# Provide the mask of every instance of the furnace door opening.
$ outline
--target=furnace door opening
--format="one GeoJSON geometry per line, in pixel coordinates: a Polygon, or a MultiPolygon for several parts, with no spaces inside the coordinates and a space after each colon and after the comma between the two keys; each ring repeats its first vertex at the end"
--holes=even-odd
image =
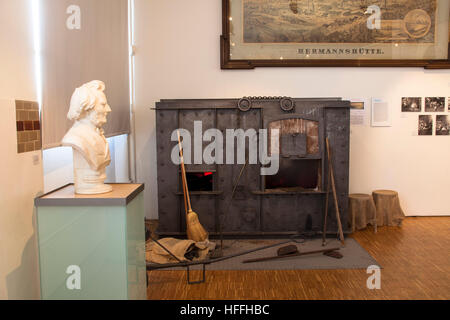
{"type": "Polygon", "coordinates": [[[266,190],[293,191],[305,191],[303,190],[319,191],[321,187],[320,185],[321,171],[321,161],[316,159],[282,159],[280,161],[280,167],[278,173],[275,175],[265,177],[266,185],[266,190]]]}

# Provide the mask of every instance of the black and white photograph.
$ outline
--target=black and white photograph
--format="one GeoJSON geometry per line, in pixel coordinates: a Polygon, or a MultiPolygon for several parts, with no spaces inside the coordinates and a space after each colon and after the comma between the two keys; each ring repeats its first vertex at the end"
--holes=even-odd
{"type": "Polygon", "coordinates": [[[450,128],[449,119],[448,115],[437,115],[436,118],[436,135],[450,135],[450,131],[449,130],[450,128]]]}
{"type": "Polygon", "coordinates": [[[418,97],[403,97],[402,100],[402,112],[421,112],[422,106],[422,98],[418,97]]]}
{"type": "Polygon", "coordinates": [[[445,98],[443,97],[426,97],[425,100],[425,112],[444,112],[445,110],[445,98]]]}
{"type": "Polygon", "coordinates": [[[432,135],[433,130],[433,117],[430,115],[419,115],[418,132],[419,135],[432,135]]]}

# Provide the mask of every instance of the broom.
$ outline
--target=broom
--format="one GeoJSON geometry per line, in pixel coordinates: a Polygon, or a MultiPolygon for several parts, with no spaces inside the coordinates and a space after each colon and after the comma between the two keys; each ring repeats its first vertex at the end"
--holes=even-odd
{"type": "Polygon", "coordinates": [[[187,235],[188,239],[198,242],[201,242],[207,240],[208,234],[205,230],[200,223],[198,216],[192,209],[191,206],[185,171],[183,153],[179,131],[177,131],[178,137],[178,141],[180,152],[181,167],[182,173],[182,177],[183,191],[185,199],[185,209],[186,207],[186,199],[187,201],[187,208],[186,219],[187,235]]]}

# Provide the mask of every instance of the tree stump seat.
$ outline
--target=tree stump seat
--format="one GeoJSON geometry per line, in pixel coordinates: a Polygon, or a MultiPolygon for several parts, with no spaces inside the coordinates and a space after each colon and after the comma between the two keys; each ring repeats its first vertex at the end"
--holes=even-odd
{"type": "Polygon", "coordinates": [[[377,221],[376,216],[377,214],[375,205],[372,196],[368,194],[355,193],[349,195],[349,222],[352,232],[366,228],[368,224],[372,224],[374,228],[374,232],[377,232],[377,221]]]}
{"type": "Polygon", "coordinates": [[[399,197],[397,192],[392,190],[374,190],[372,194],[376,209],[377,225],[380,226],[400,226],[402,222],[405,217],[405,215],[400,205],[399,197]]]}

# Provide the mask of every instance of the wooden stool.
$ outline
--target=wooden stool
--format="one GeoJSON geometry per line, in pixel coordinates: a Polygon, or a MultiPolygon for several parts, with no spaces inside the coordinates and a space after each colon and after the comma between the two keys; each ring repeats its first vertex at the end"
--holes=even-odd
{"type": "Polygon", "coordinates": [[[372,192],[373,199],[376,207],[377,215],[377,223],[379,227],[384,225],[391,226],[400,226],[405,216],[403,211],[401,208],[399,198],[397,192],[392,190],[376,190],[372,192]]]}
{"type": "Polygon", "coordinates": [[[377,229],[376,208],[372,196],[368,194],[349,194],[349,210],[351,225],[351,229],[353,233],[355,230],[365,229],[370,222],[374,227],[374,232],[377,233],[377,229]]]}

